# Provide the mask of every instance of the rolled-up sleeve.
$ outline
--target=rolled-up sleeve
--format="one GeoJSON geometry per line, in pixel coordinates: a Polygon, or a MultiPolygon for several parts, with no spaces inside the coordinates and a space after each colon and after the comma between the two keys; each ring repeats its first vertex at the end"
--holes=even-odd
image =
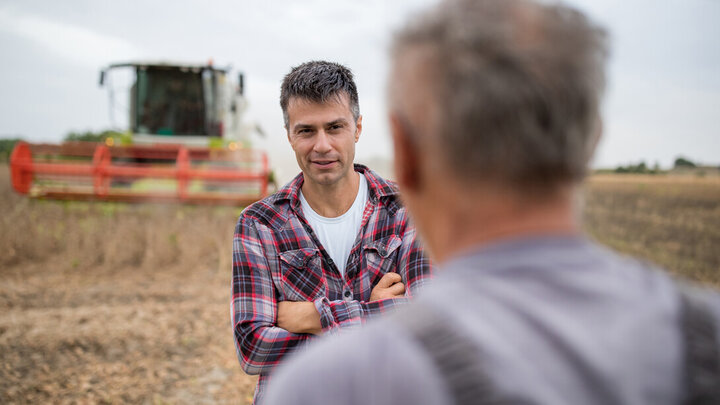
{"type": "Polygon", "coordinates": [[[324,297],[320,297],[314,301],[315,306],[320,315],[323,332],[332,332],[339,328],[346,328],[363,324],[369,318],[386,312],[392,308],[394,308],[403,303],[407,302],[407,298],[391,298],[380,300],[367,302],[355,301],[331,301],[324,297]]]}

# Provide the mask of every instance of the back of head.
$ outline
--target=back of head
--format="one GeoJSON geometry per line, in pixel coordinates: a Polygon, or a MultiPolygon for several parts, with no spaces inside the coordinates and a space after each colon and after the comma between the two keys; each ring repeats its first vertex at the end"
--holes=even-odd
{"type": "Polygon", "coordinates": [[[285,126],[289,125],[287,110],[291,98],[298,98],[317,103],[324,103],[332,99],[339,99],[344,93],[348,98],[349,106],[355,120],[360,116],[358,95],[352,72],[345,66],[335,63],[323,61],[310,61],[295,67],[284,77],[281,87],[280,103],[283,113],[285,126]]]}
{"type": "Polygon", "coordinates": [[[607,54],[605,33],[580,13],[566,6],[541,4],[526,0],[448,0],[419,16],[395,36],[392,49],[396,67],[390,98],[394,113],[404,118],[414,138],[428,143],[438,154],[440,161],[463,182],[494,181],[520,189],[545,188],[559,183],[578,182],[583,178],[599,134],[599,106],[604,84],[604,65],[607,54]],[[414,64],[403,64],[402,60],[415,52],[414,64]],[[418,77],[413,84],[405,83],[404,77],[418,77]],[[418,86],[424,87],[424,94],[416,94],[418,86]]]}

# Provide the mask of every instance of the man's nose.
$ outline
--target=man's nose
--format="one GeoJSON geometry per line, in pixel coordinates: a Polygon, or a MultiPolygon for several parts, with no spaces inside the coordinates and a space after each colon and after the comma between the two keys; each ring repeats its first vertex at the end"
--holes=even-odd
{"type": "Polygon", "coordinates": [[[314,147],[314,151],[318,153],[325,153],[329,152],[332,148],[330,142],[329,135],[323,130],[319,130],[314,147]]]}

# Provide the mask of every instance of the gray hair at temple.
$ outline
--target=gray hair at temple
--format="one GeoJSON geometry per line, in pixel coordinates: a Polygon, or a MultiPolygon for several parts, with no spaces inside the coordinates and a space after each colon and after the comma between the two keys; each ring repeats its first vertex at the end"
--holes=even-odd
{"type": "Polygon", "coordinates": [[[290,99],[295,97],[318,103],[324,103],[334,98],[338,99],[344,92],[348,97],[350,110],[356,122],[360,115],[358,93],[351,70],[341,64],[323,61],[310,61],[295,67],[285,76],[281,86],[280,104],[283,112],[284,124],[288,126],[288,115],[287,110],[290,99]]]}
{"type": "Polygon", "coordinates": [[[543,186],[582,180],[600,134],[599,107],[605,83],[604,70],[608,49],[605,31],[592,23],[581,13],[567,6],[542,4],[524,0],[449,0],[418,16],[395,35],[391,49],[396,71],[389,87],[391,110],[404,121],[413,141],[430,141],[443,161],[462,181],[491,180],[514,186],[543,186]],[[413,63],[401,63],[414,52],[413,63]],[[419,103],[427,103],[417,108],[405,108],[419,103]],[[415,77],[413,84],[404,83],[415,77]]]}

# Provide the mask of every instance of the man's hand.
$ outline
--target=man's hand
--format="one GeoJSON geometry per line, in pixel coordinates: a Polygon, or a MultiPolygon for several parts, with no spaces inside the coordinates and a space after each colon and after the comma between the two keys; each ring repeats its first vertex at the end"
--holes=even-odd
{"type": "Polygon", "coordinates": [[[398,273],[390,272],[385,274],[371,292],[370,301],[374,301],[389,298],[399,298],[404,296],[405,291],[405,287],[402,282],[402,278],[398,273]]]}
{"type": "Polygon", "coordinates": [[[318,335],[322,333],[322,328],[319,314],[316,309],[314,303],[306,301],[304,302],[282,301],[278,302],[277,317],[277,326],[293,333],[306,333],[318,335]]]}

